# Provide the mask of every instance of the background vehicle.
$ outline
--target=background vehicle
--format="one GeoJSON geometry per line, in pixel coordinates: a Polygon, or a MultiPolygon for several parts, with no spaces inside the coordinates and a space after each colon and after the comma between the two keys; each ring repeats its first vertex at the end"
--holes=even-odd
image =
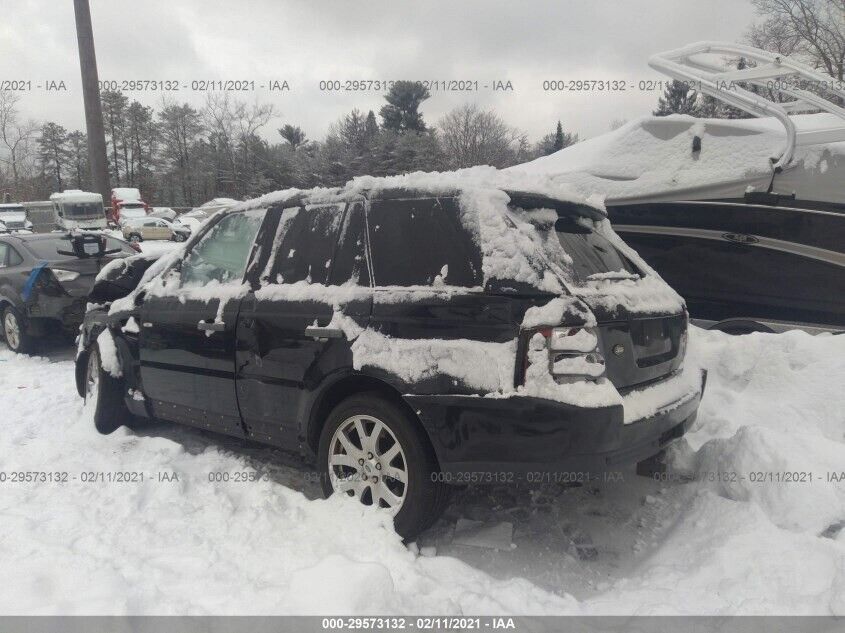
{"type": "Polygon", "coordinates": [[[174,220],[174,224],[188,228],[191,232],[196,232],[202,224],[218,211],[225,210],[239,203],[236,200],[227,198],[215,198],[190,211],[180,215],[174,220]]]}
{"type": "Polygon", "coordinates": [[[39,233],[50,232],[56,228],[56,219],[53,204],[49,199],[42,201],[26,201],[22,203],[25,209],[27,218],[32,224],[32,231],[39,233]]]}
{"type": "Polygon", "coordinates": [[[95,277],[104,263],[112,259],[133,255],[137,252],[124,242],[108,236],[97,236],[103,243],[103,250],[109,253],[101,258],[81,258],[76,255],[61,254],[57,251],[68,251],[70,244],[67,234],[50,234],[15,235],[0,235],[0,313],[3,335],[9,348],[18,352],[26,352],[31,349],[36,339],[55,331],[76,332],[83,318],[88,294],[93,285],[95,277]]]}
{"type": "Polygon", "coordinates": [[[845,99],[842,83],[783,56],[743,46],[704,42],[655,56],[649,64],[674,78],[699,85],[706,94],[764,119],[696,119],[688,116],[648,117],[633,121],[617,130],[509,170],[515,172],[551,175],[586,195],[601,195],[616,231],[685,298],[692,317],[704,325],[734,333],[802,328],[810,331],[845,330],[845,111],[835,101],[845,99]],[[723,67],[729,53],[758,64],[743,71],[723,67]],[[831,95],[817,95],[809,91],[789,89],[798,85],[831,85],[831,95]],[[769,103],[767,86],[789,103],[769,103]],[[731,90],[719,90],[719,82],[732,85],[731,90]],[[821,109],[819,114],[790,114],[821,109]]]}
{"type": "Polygon", "coordinates": [[[149,206],[144,202],[138,189],[134,188],[119,187],[112,189],[111,208],[109,219],[115,224],[120,225],[122,221],[128,218],[136,218],[146,216],[149,211],[149,206]]]}
{"type": "Polygon", "coordinates": [[[134,219],[125,219],[122,225],[122,232],[125,239],[130,242],[139,242],[145,240],[170,240],[178,242],[185,241],[190,235],[190,230],[184,227],[177,226],[165,219],[161,218],[153,218],[148,216],[144,218],[134,219]]]}
{"type": "Polygon", "coordinates": [[[103,229],[107,227],[107,221],[101,194],[81,191],[82,190],[65,190],[64,192],[51,194],[50,198],[53,208],[54,228],[67,230],[78,229],[103,229]]]}
{"type": "Polygon", "coordinates": [[[205,214],[206,218],[219,211],[227,209],[239,204],[239,201],[229,198],[215,198],[191,210],[191,212],[199,211],[205,214]]]}
{"type": "Polygon", "coordinates": [[[177,216],[177,214],[172,208],[168,207],[153,207],[149,214],[150,216],[154,217],[158,217],[166,219],[172,222],[177,216]]]}
{"type": "Polygon", "coordinates": [[[32,223],[27,220],[26,211],[23,205],[19,203],[4,203],[0,205],[0,231],[8,232],[32,229],[32,223]]]}
{"type": "Polygon", "coordinates": [[[90,297],[96,306],[86,315],[76,367],[79,394],[96,400],[95,423],[103,433],[115,429],[128,412],[185,423],[302,452],[319,465],[326,494],[336,491],[392,512],[398,533],[409,537],[433,522],[446,504],[448,483],[468,483],[467,472],[491,482],[499,474],[602,470],[648,458],[682,435],[695,416],[704,381],[699,369],[684,365],[687,319],[682,300],[614,235],[601,211],[585,205],[485,185],[463,190],[464,182],[434,174],[411,190],[378,180],[378,187],[307,192],[282,198],[268,208],[245,204],[212,218],[181,252],[151,268],[146,260],[133,259],[100,275],[90,297]],[[114,341],[122,376],[103,371],[97,344],[104,336],[114,341]],[[131,316],[141,329],[124,327],[131,316]]]}

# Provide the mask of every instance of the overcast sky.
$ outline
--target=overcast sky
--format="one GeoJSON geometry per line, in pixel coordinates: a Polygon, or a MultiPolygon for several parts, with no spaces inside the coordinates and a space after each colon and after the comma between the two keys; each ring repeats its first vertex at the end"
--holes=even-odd
{"type": "MultiPolygon", "coordinates": [[[[422,108],[426,121],[433,124],[449,109],[470,100],[494,108],[511,124],[529,133],[533,141],[552,129],[558,119],[585,138],[607,131],[610,121],[649,113],[659,94],[630,89],[622,93],[544,92],[543,80],[596,79],[634,81],[661,78],[646,65],[650,54],[699,40],[739,40],[754,18],[752,6],[743,0],[522,0],[518,1],[462,0],[407,2],[396,0],[90,0],[100,80],[177,80],[182,88],[171,97],[200,106],[206,96],[190,89],[191,80],[254,80],[257,89],[240,95],[243,99],[273,103],[277,114],[266,134],[285,123],[301,125],[311,138],[322,138],[329,124],[354,107],[377,110],[383,103],[382,93],[328,93],[319,91],[320,80],[374,79],[467,80],[479,82],[479,92],[434,92],[422,108]],[[271,80],[289,81],[290,92],[272,93],[265,88],[271,80]],[[513,82],[513,92],[492,92],[496,80],[513,82]]],[[[22,93],[21,109],[38,120],[54,120],[70,128],[84,128],[72,0],[0,0],[0,80],[32,80],[32,91],[22,93]],[[64,81],[69,90],[52,94],[36,86],[49,80],[64,81]]],[[[149,105],[159,105],[162,93],[138,92],[127,95],[149,105]]]]}

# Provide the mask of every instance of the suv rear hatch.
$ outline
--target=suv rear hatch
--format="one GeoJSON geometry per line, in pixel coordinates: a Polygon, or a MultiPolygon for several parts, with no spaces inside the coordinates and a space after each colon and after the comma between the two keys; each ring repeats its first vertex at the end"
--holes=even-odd
{"type": "Polygon", "coordinates": [[[539,254],[540,264],[547,266],[558,276],[565,287],[588,306],[596,318],[600,349],[604,357],[606,375],[618,390],[623,391],[661,379],[677,370],[682,364],[686,343],[687,317],[682,300],[669,286],[649,270],[633,251],[627,249],[618,237],[610,233],[606,219],[595,209],[582,205],[537,197],[511,194],[511,210],[516,220],[529,222],[541,236],[542,250],[539,254]]]}

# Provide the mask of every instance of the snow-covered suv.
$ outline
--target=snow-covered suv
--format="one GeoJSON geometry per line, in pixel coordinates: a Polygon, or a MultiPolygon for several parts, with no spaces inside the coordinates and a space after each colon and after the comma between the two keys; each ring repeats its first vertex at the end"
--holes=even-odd
{"type": "Polygon", "coordinates": [[[433,523],[445,505],[449,484],[564,480],[564,473],[595,473],[651,457],[681,435],[694,418],[703,389],[704,373],[684,363],[687,317],[682,299],[613,233],[601,209],[544,192],[524,192],[457,177],[419,175],[354,181],[344,189],[281,192],[240,204],[214,218],[184,246],[154,262],[141,257],[116,262],[101,272],[81,334],[76,376],[80,394],[94,403],[97,429],[108,433],[133,415],[170,420],[299,451],[316,461],[325,493],[340,492],[393,513],[397,531],[408,538],[433,523]]]}

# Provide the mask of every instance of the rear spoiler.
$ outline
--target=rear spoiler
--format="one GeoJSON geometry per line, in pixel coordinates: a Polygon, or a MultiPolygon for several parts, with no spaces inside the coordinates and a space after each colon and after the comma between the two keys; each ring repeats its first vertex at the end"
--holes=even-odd
{"type": "Polygon", "coordinates": [[[652,56],[648,62],[651,67],[674,79],[691,83],[701,92],[758,117],[774,117],[785,127],[786,145],[781,155],[772,159],[777,170],[789,164],[797,146],[845,141],[845,110],[831,99],[845,100],[844,83],[786,56],[739,44],[704,41],[652,56]],[[841,124],[818,130],[799,130],[788,114],[818,110],[829,113],[841,119],[841,124]],[[753,62],[754,66],[742,69],[731,69],[723,59],[721,64],[702,58],[703,55],[722,55],[734,59],[738,57],[753,62]],[[792,99],[781,103],[768,99],[765,94],[776,94],[792,99]],[[765,93],[756,93],[739,86],[737,82],[760,87],[765,93]],[[820,92],[812,92],[800,86],[812,86],[820,92]]]}

